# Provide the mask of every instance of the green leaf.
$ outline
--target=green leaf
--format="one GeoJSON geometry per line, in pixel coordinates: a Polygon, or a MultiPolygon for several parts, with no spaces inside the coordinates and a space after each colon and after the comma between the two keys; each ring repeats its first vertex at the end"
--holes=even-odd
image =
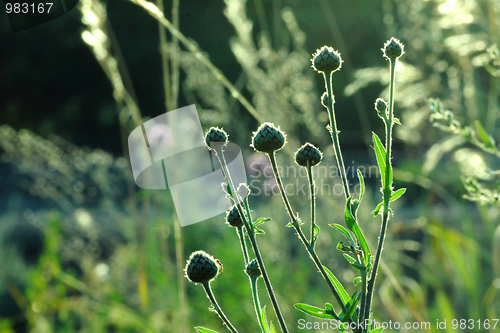
{"type": "Polygon", "coordinates": [[[356,277],[353,281],[353,282],[355,286],[361,282],[362,280],[362,278],[360,277],[356,277]]]}
{"type": "Polygon", "coordinates": [[[294,223],[293,222],[289,222],[286,226],[287,227],[293,227],[294,225],[294,223]]]}
{"type": "Polygon", "coordinates": [[[265,232],[263,230],[256,227],[254,229],[255,234],[265,234],[265,232]]]}
{"type": "Polygon", "coordinates": [[[477,119],[476,121],[476,125],[478,132],[478,134],[482,142],[484,143],[485,147],[490,149],[497,150],[495,144],[494,140],[485,130],[481,124],[477,119]]]}
{"type": "Polygon", "coordinates": [[[354,246],[356,245],[351,235],[347,229],[346,229],[342,226],[338,224],[331,224],[329,225],[333,227],[336,229],[343,235],[348,239],[352,246],[354,246]]]}
{"type": "Polygon", "coordinates": [[[346,223],[347,227],[353,232],[362,249],[364,256],[363,256],[365,267],[370,263],[371,254],[368,245],[364,236],[357,222],[353,216],[350,210],[352,197],[348,197],[346,204],[345,213],[346,223]]]}
{"type": "Polygon", "coordinates": [[[259,225],[263,223],[271,220],[271,218],[261,218],[257,219],[254,223],[253,221],[253,224],[255,226],[259,225]]]}
{"type": "Polygon", "coordinates": [[[195,327],[195,329],[196,329],[198,333],[217,333],[219,332],[202,327],[195,327]]]}
{"type": "Polygon", "coordinates": [[[393,123],[400,125],[401,125],[400,120],[397,118],[393,118],[393,123]]]}
{"type": "Polygon", "coordinates": [[[380,215],[381,210],[383,207],[383,202],[380,202],[376,207],[374,211],[372,211],[372,214],[375,218],[379,213],[380,215]]]}
{"type": "Polygon", "coordinates": [[[270,333],[277,333],[277,332],[272,322],[270,324],[270,333]]]}
{"type": "Polygon", "coordinates": [[[358,169],[357,168],[357,173],[360,185],[360,189],[359,202],[361,203],[363,198],[365,187],[364,178],[360,170],[358,169]]]}
{"type": "Polygon", "coordinates": [[[306,304],[302,303],[297,303],[296,305],[295,303],[295,308],[311,316],[324,319],[333,319],[337,320],[341,319],[334,313],[336,312],[330,312],[329,310],[323,309],[306,304]]]}
{"type": "Polygon", "coordinates": [[[386,173],[386,152],[381,142],[379,137],[374,133],[373,134],[373,140],[375,153],[381,176],[382,187],[384,187],[386,182],[385,183],[386,173]]]}
{"type": "Polygon", "coordinates": [[[353,313],[356,308],[357,304],[359,300],[360,295],[361,294],[357,291],[356,290],[350,299],[346,307],[347,307],[347,311],[346,312],[341,314],[340,317],[342,322],[347,322],[351,317],[353,313]]]}
{"type": "Polygon", "coordinates": [[[346,253],[343,254],[344,256],[350,264],[352,264],[356,263],[356,260],[346,253]]]}
{"type": "Polygon", "coordinates": [[[312,242],[314,244],[316,241],[318,237],[320,229],[317,225],[314,225],[314,230],[312,242]]]}
{"type": "Polygon", "coordinates": [[[396,200],[400,197],[406,192],[406,188],[402,188],[392,193],[392,194],[389,200],[391,202],[396,200]]]}
{"type": "Polygon", "coordinates": [[[371,330],[370,333],[379,333],[383,331],[385,329],[381,328],[376,328],[378,329],[371,330]]]}
{"type": "Polygon", "coordinates": [[[340,282],[330,270],[325,266],[323,266],[323,267],[329,278],[339,295],[344,305],[348,302],[350,298],[349,295],[343,286],[340,282]]]}
{"type": "Polygon", "coordinates": [[[264,333],[270,333],[270,329],[268,325],[267,318],[266,310],[266,306],[262,307],[260,316],[264,327],[261,328],[264,330],[264,333]]]}

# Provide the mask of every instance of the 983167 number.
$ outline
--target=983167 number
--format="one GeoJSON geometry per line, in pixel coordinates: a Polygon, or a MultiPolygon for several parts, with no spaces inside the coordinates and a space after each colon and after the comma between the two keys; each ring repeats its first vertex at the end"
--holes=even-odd
{"type": "Polygon", "coordinates": [[[51,8],[52,8],[53,3],[37,3],[39,4],[31,3],[6,3],[6,10],[7,14],[11,14],[12,13],[16,14],[23,13],[25,14],[30,13],[37,14],[49,13],[51,8]]]}

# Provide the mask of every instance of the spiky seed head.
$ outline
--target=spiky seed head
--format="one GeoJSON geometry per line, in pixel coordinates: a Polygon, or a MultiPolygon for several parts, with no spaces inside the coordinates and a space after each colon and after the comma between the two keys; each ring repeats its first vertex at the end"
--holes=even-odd
{"type": "Polygon", "coordinates": [[[210,255],[203,251],[197,251],[192,253],[190,257],[186,266],[185,271],[186,276],[191,282],[196,283],[205,283],[210,281],[214,279],[218,274],[221,267],[220,263],[210,255]]]}
{"type": "Polygon", "coordinates": [[[388,106],[387,102],[381,98],[378,98],[375,102],[375,108],[379,116],[382,116],[386,114],[388,106]]]}
{"type": "MultiPolygon", "coordinates": [[[[328,104],[329,106],[328,99],[329,101],[328,93],[326,92],[324,92],[321,98],[321,103],[324,107],[328,109],[328,104]]],[[[334,104],[335,102],[335,97],[336,96],[332,95],[333,101],[334,104]]]]}
{"type": "Polygon", "coordinates": [[[404,54],[404,45],[397,39],[393,37],[391,39],[384,44],[384,48],[382,49],[384,53],[384,55],[387,59],[392,60],[396,59],[400,57],[404,54]]]}
{"type": "Polygon", "coordinates": [[[286,136],[283,131],[276,127],[271,123],[264,123],[253,133],[252,140],[252,147],[257,151],[265,153],[271,153],[280,149],[286,144],[286,136]]]}
{"type": "Polygon", "coordinates": [[[243,226],[243,220],[242,220],[237,207],[235,204],[227,213],[226,216],[226,220],[227,222],[230,226],[238,228],[243,226]]]}
{"type": "Polygon", "coordinates": [[[261,276],[262,274],[260,268],[256,259],[253,259],[246,267],[245,271],[250,278],[255,278],[255,279],[261,276]]]}
{"type": "MultiPolygon", "coordinates": [[[[216,127],[212,127],[206,132],[205,137],[205,142],[208,148],[211,149],[211,145],[211,144],[216,143],[220,144],[224,147],[228,141],[228,135],[223,129],[216,127]]],[[[215,146],[213,145],[212,145],[213,148],[215,146]]]]}
{"type": "Polygon", "coordinates": [[[295,160],[298,165],[307,167],[310,166],[315,166],[321,162],[323,156],[321,151],[316,147],[310,143],[306,143],[296,152],[295,156],[295,160]]]}
{"type": "Polygon", "coordinates": [[[332,48],[327,46],[323,46],[322,48],[316,50],[316,53],[313,54],[312,62],[312,66],[316,71],[326,73],[332,72],[336,71],[340,69],[342,64],[342,61],[340,53],[336,51],[332,48]]]}

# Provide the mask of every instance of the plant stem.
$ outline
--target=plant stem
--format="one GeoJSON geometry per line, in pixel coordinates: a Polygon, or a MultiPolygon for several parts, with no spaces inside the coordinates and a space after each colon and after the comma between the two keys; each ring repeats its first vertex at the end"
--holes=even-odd
{"type": "Polygon", "coordinates": [[[370,317],[371,306],[376,278],[387,230],[389,215],[390,198],[392,190],[392,174],[391,159],[392,137],[394,98],[395,73],[396,59],[390,59],[390,90],[389,113],[387,117],[384,117],[386,129],[386,171],[385,184],[383,184],[383,190],[384,206],[382,224],[374,264],[368,284],[366,303],[364,313],[365,317],[370,317]]]}
{"type": "Polygon", "coordinates": [[[363,322],[364,324],[365,309],[366,311],[365,306],[367,285],[367,271],[365,270],[360,270],[362,287],[361,291],[360,308],[360,313],[359,318],[364,321],[363,322]]]}
{"type": "Polygon", "coordinates": [[[317,255],[313,246],[309,244],[299,224],[291,207],[288,199],[285,192],[276,162],[274,152],[268,155],[269,157],[274,174],[277,183],[283,200],[285,204],[288,214],[295,229],[300,239],[306,248],[310,256],[316,265],[320,272],[323,277],[327,283],[336,299],[340,305],[343,312],[347,311],[346,310],[345,306],[340,296],[330,280],[318,256],[317,255]]]}
{"type": "Polygon", "coordinates": [[[239,213],[242,218],[250,240],[252,247],[260,268],[266,287],[269,296],[279,323],[283,333],[288,333],[288,330],[275,295],[262,258],[256,241],[252,222],[247,200],[246,202],[248,217],[244,212],[239,200],[233,196],[239,196],[235,189],[223,153],[222,148],[215,150],[221,166],[221,168],[226,179],[227,184],[229,185],[229,190],[233,193],[230,193],[231,197],[236,205],[239,213]]]}
{"type": "Polygon", "coordinates": [[[244,257],[244,261],[245,265],[247,265],[249,261],[248,253],[246,245],[246,240],[245,242],[243,227],[239,227],[238,226],[237,231],[242,249],[242,250],[244,257]]]}
{"type": "Polygon", "coordinates": [[[307,168],[308,178],[310,189],[311,214],[311,227],[310,244],[313,248],[315,244],[316,225],[315,220],[315,186],[313,178],[312,168],[313,167],[309,166],[307,168]]]}
{"type": "Polygon", "coordinates": [[[251,277],[250,278],[253,301],[256,313],[262,332],[264,332],[264,325],[267,325],[267,323],[263,323],[261,312],[261,307],[258,294],[257,283],[257,279],[259,278],[251,277]]]}
{"type": "Polygon", "coordinates": [[[328,73],[323,73],[329,102],[328,105],[328,110],[330,122],[330,132],[333,142],[333,146],[336,158],[338,168],[340,171],[342,181],[344,188],[345,196],[346,200],[350,195],[349,187],[343,159],[339,142],[338,133],[335,116],[334,109],[334,102],[333,97],[332,86],[331,82],[333,73],[332,72],[328,73]],[[330,76],[327,78],[328,74],[330,76]]]}
{"type": "Polygon", "coordinates": [[[214,308],[223,322],[228,328],[232,333],[238,333],[237,331],[227,318],[222,310],[219,306],[213,294],[210,286],[210,282],[204,282],[206,283],[202,283],[206,293],[214,308]]]}

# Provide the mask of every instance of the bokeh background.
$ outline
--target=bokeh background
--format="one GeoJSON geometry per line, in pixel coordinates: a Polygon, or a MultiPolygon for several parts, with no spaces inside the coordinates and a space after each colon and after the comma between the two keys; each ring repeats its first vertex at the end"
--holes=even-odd
{"type": "MultiPolygon", "coordinates": [[[[340,50],[344,64],[333,80],[337,118],[346,167],[376,166],[370,132],[383,133],[383,124],[372,107],[376,97],[388,98],[389,69],[380,49],[392,35],[407,45],[397,73],[395,114],[403,124],[396,127],[394,147],[395,186],[409,188],[404,196],[395,203],[375,296],[375,318],[380,321],[431,322],[433,333],[436,320],[447,320],[450,333],[453,319],[474,319],[476,327],[462,332],[495,332],[492,319],[499,318],[500,242],[498,199],[498,154],[490,154],[458,132],[450,133],[433,126],[429,98],[439,98],[461,124],[478,130],[476,120],[493,139],[498,139],[500,80],[495,69],[500,63],[494,44],[500,42],[500,3],[494,0],[437,0],[327,1],[269,0],[169,1],[157,3],[189,43],[188,47],[136,3],[122,0],[82,0],[77,8],[51,22],[13,34],[6,14],[0,13],[1,50],[0,61],[0,332],[194,332],[194,325],[225,331],[201,289],[182,277],[186,259],[192,251],[204,250],[220,260],[225,270],[212,284],[216,296],[232,323],[243,332],[259,332],[236,232],[225,224],[223,215],[180,229],[169,191],[142,190],[134,184],[127,154],[126,137],[140,123],[178,107],[195,103],[204,129],[221,125],[241,148],[255,186],[273,188],[272,178],[254,171],[267,166],[264,158],[249,147],[251,135],[261,121],[272,121],[288,134],[288,148],[279,153],[278,162],[286,169],[284,182],[293,183],[291,201],[304,218],[309,216],[307,196],[298,190],[307,180],[294,174],[292,152],[308,140],[324,150],[324,166],[335,166],[330,138],[325,128],[328,118],[319,99],[324,90],[323,78],[309,67],[311,54],[325,44],[340,50]],[[466,189],[461,179],[473,180],[480,190],[466,189]],[[493,325],[486,329],[483,321],[489,319],[493,325]]],[[[321,306],[326,302],[334,303],[308,255],[290,228],[280,196],[254,193],[250,200],[255,216],[269,217],[258,240],[290,332],[298,332],[298,319],[316,320],[292,308],[295,303],[302,302],[321,306]]],[[[318,196],[319,255],[352,294],[354,274],[335,247],[341,238],[327,224],[342,223],[343,194],[328,193],[318,196]]],[[[379,180],[375,173],[367,179],[367,196],[360,210],[360,223],[374,249],[381,221],[370,214],[380,200],[379,180]]],[[[334,172],[319,176],[318,181],[333,186],[341,181],[334,172]]],[[[262,284],[261,301],[271,309],[262,284]]],[[[358,183],[354,173],[348,172],[353,187],[358,183]]],[[[276,324],[275,316],[268,310],[269,318],[276,324]]]]}

